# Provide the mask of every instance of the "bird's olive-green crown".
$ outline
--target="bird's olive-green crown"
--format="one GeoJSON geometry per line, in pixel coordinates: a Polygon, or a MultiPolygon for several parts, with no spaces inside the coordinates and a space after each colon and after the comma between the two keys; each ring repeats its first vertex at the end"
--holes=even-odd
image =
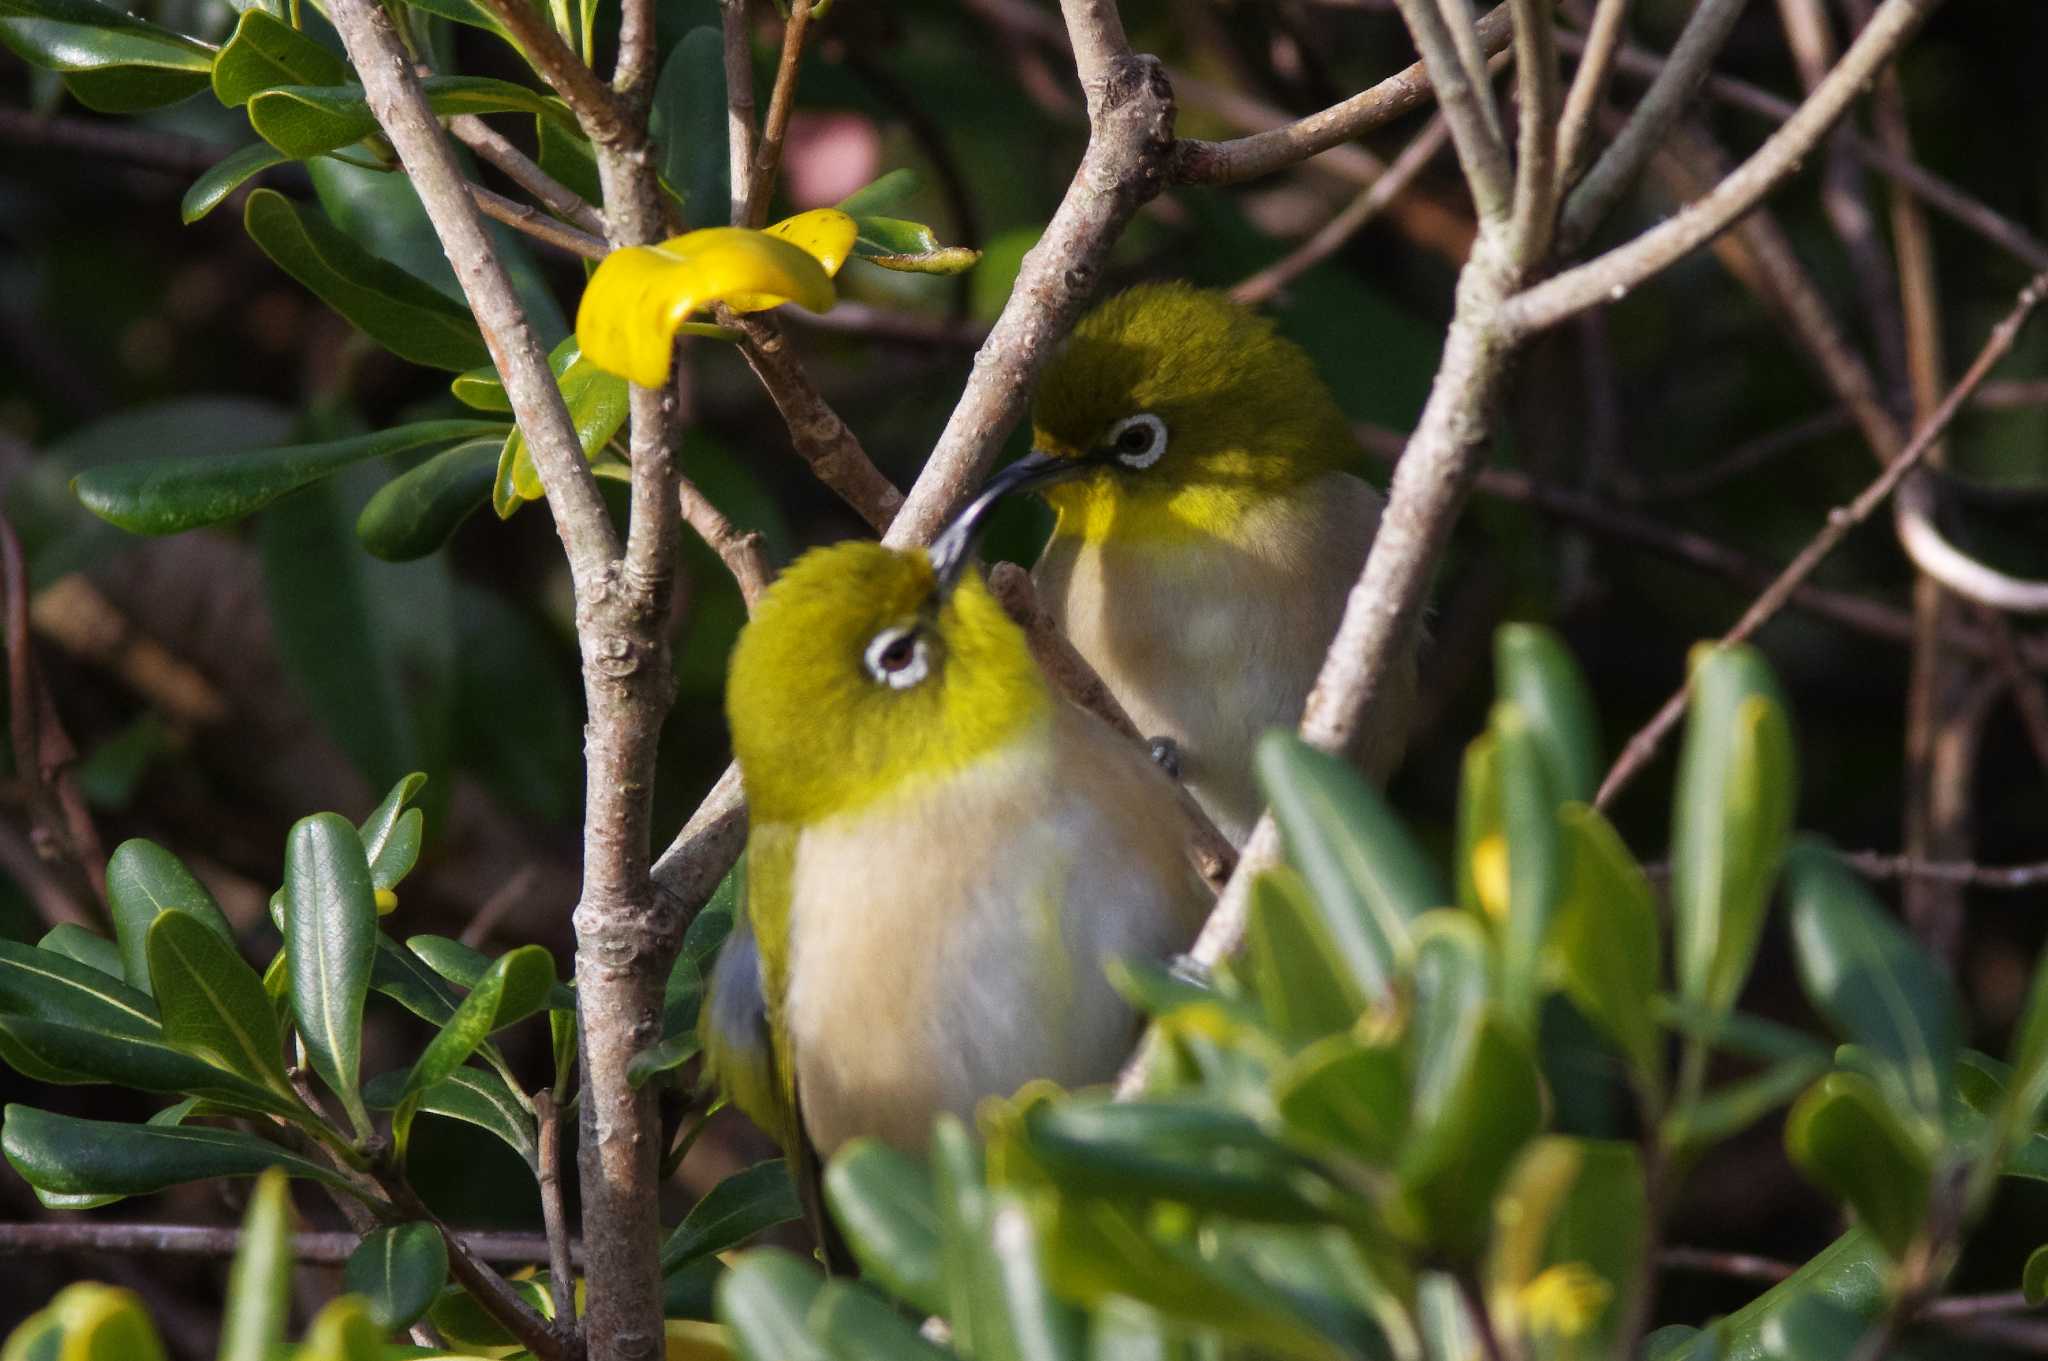
{"type": "Polygon", "coordinates": [[[1167,283],[1136,286],[1114,297],[1084,318],[1042,378],[1034,408],[1034,446],[1051,454],[1094,461],[1094,472],[1053,486],[1044,494],[1061,516],[1059,532],[1099,538],[1115,535],[1174,537],[1194,532],[1230,535],[1247,510],[1322,473],[1355,465],[1359,451],[1341,411],[1304,349],[1277,334],[1271,321],[1215,291],[1167,283]]]}
{"type": "Polygon", "coordinates": [[[972,568],[952,591],[943,590],[923,549],[898,552],[870,542],[850,542],[806,553],[770,587],[736,643],[728,674],[727,707],[735,751],[756,822],[807,823],[863,807],[963,768],[1021,734],[1047,714],[1050,695],[1020,629],[1008,618],[972,568]]]}

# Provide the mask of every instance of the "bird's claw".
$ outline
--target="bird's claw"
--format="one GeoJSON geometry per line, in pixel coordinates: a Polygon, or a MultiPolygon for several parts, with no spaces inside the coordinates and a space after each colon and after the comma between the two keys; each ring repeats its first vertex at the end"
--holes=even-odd
{"type": "Polygon", "coordinates": [[[1149,754],[1154,763],[1173,779],[1180,780],[1183,772],[1181,747],[1176,740],[1162,736],[1150,739],[1148,743],[1149,754]]]}

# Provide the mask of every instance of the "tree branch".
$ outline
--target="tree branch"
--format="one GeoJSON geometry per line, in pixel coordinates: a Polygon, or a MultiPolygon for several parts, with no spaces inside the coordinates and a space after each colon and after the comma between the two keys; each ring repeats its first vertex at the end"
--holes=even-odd
{"type": "Polygon", "coordinates": [[[678,479],[679,503],[682,517],[705,543],[719,555],[736,581],[749,614],[753,611],[772,576],[764,555],[761,535],[757,532],[742,532],[685,477],[678,479]]]}
{"type": "Polygon", "coordinates": [[[448,120],[448,129],[479,156],[532,195],[551,212],[596,238],[605,238],[608,229],[599,210],[550,175],[509,140],[475,115],[460,115],[448,120]]]}
{"type": "Polygon", "coordinates": [[[748,0],[719,0],[723,43],[723,66],[727,87],[730,220],[734,225],[746,225],[750,218],[755,144],[753,74],[748,0]]]}
{"type": "Polygon", "coordinates": [[[1511,258],[1524,268],[1540,261],[1548,252],[1555,228],[1558,189],[1556,165],[1558,104],[1558,65],[1551,0],[1513,0],[1515,55],[1519,107],[1518,150],[1508,248],[1511,258]]]}
{"type": "Polygon", "coordinates": [[[1747,160],[1702,199],[1626,244],[1532,288],[1511,299],[1504,310],[1503,323],[1517,335],[1533,334],[1603,301],[1618,298],[1727,228],[1792,174],[1874,76],[1909,39],[1940,0],[1887,0],[1814,94],[1747,160]]]}
{"type": "Polygon", "coordinates": [[[783,46],[754,165],[748,197],[747,225],[759,228],[766,222],[780,161],[785,134],[793,108],[794,90],[812,10],[811,0],[792,0],[785,24],[783,46]]]}
{"type": "Polygon", "coordinates": [[[1513,175],[1498,113],[1484,67],[1474,70],[1466,57],[1479,49],[1475,29],[1452,20],[1437,0],[1396,0],[1434,87],[1482,224],[1506,222],[1512,210],[1513,175]]]}
{"type": "Polygon", "coordinates": [[[496,193],[471,182],[466,187],[474,203],[486,215],[545,244],[590,260],[602,260],[611,250],[604,240],[560,223],[542,214],[539,209],[496,193]]]}
{"type": "Polygon", "coordinates": [[[616,141],[626,127],[624,112],[612,89],[574,52],[547,21],[541,8],[522,0],[478,0],[510,35],[523,55],[576,116],[581,127],[593,142],[603,145],[616,141]]]}
{"type": "MultiPolygon", "coordinates": [[[[231,1257],[242,1242],[240,1228],[67,1219],[60,1221],[32,1223],[0,1223],[0,1256],[34,1256],[57,1252],[100,1252],[158,1256],[231,1257]]],[[[548,1260],[549,1241],[541,1234],[450,1230],[473,1257],[486,1262],[530,1264],[548,1260]]],[[[361,1244],[361,1237],[353,1231],[298,1232],[292,1236],[292,1255],[300,1264],[344,1264],[361,1244]]],[[[581,1243],[570,1244],[571,1261],[581,1263],[581,1243]]]]}
{"type": "Polygon", "coordinates": [[[1587,136],[1603,96],[1631,0],[1599,0],[1586,33],[1581,61],[1567,93],[1558,127],[1556,166],[1558,191],[1562,193],[1576,179],[1587,136]]]}

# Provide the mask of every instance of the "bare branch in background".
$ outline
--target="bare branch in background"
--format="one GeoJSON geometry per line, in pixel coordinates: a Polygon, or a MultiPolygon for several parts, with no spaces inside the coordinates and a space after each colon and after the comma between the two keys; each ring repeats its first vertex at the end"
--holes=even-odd
{"type": "Polygon", "coordinates": [[[1521,266],[1539,263],[1549,252],[1555,227],[1558,198],[1556,121],[1559,115],[1558,62],[1551,0],[1513,0],[1516,72],[1519,109],[1518,146],[1512,219],[1508,241],[1509,255],[1521,266]]]}
{"type": "Polygon", "coordinates": [[[589,260],[602,260],[611,249],[603,239],[564,225],[533,206],[519,202],[473,183],[466,186],[474,203],[487,216],[545,244],[589,260]]]}
{"type": "MultiPolygon", "coordinates": [[[[122,1223],[70,1218],[59,1221],[31,1223],[0,1223],[0,1256],[31,1256],[54,1252],[107,1252],[157,1256],[230,1257],[238,1250],[242,1236],[239,1228],[149,1223],[122,1223]]],[[[454,1235],[478,1260],[508,1264],[532,1264],[548,1260],[549,1244],[542,1234],[453,1230],[454,1235]]],[[[298,1232],[292,1236],[292,1255],[299,1263],[333,1265],[344,1263],[361,1246],[361,1237],[353,1231],[298,1232]]],[[[582,1257],[580,1242],[570,1244],[572,1262],[580,1264],[582,1257]]]]}
{"type": "Polygon", "coordinates": [[[764,555],[761,534],[751,531],[742,532],[684,476],[677,485],[682,518],[724,562],[736,581],[750,615],[772,576],[764,555]]]}
{"type": "Polygon", "coordinates": [[[1450,132],[1482,225],[1506,221],[1512,208],[1513,172],[1498,110],[1485,66],[1469,59],[1480,50],[1476,35],[1456,10],[1462,8],[1462,1],[1439,8],[1440,0],[1397,0],[1397,5],[1420,52],[1450,132]]]}
{"type": "MultiPolygon", "coordinates": [[[[1560,195],[1576,180],[1580,162],[1586,150],[1586,137],[1591,128],[1613,67],[1613,61],[1630,5],[1630,0],[1599,0],[1587,27],[1582,58],[1568,89],[1559,122],[1556,158],[1557,185],[1560,195]]],[[[1563,35],[1558,35],[1561,47],[1564,43],[1563,35]]]]}
{"type": "Polygon", "coordinates": [[[783,143],[793,106],[796,80],[811,16],[812,0],[792,0],[785,26],[781,54],[753,166],[753,173],[747,198],[748,214],[745,224],[758,228],[766,223],[781,158],[783,143]]]}
{"type": "Polygon", "coordinates": [[[550,175],[509,140],[475,115],[460,115],[448,120],[448,129],[479,156],[531,194],[552,213],[600,240],[608,234],[605,220],[595,207],[550,175]]]}

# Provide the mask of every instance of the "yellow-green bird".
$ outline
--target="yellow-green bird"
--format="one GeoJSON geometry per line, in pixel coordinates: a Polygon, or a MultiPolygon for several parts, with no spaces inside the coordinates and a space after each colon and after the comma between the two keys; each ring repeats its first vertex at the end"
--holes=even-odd
{"type": "Polygon", "coordinates": [[[1140,748],[1052,692],[1015,626],[969,564],[984,504],[957,521],[930,554],[853,542],[807,553],[769,588],[735,646],[728,677],[727,714],[750,808],[743,912],[713,969],[700,1024],[710,1072],[741,1108],[781,1142],[798,1168],[862,1134],[921,1151],[936,1112],[971,1116],[977,1102],[1039,1077],[1074,1086],[1111,1079],[1137,1039],[1136,1018],[1104,976],[1110,958],[1163,958],[1188,947],[1213,899],[1191,866],[1171,784],[1140,748]]]}
{"type": "MultiPolygon", "coordinates": [[[[1363,459],[1345,418],[1305,351],[1276,333],[1271,322],[1217,293],[1177,283],[1133,287],[1086,316],[1043,375],[1033,410],[1033,451],[989,480],[981,499],[1035,488],[1058,515],[1034,574],[1041,600],[1227,837],[1241,845],[1262,805],[1252,773],[1252,748],[1266,728],[1295,726],[1378,526],[1381,497],[1352,471],[1363,459]]],[[[1384,780],[1401,757],[1415,682],[1412,656],[1352,754],[1373,779],[1384,780]]]]}

